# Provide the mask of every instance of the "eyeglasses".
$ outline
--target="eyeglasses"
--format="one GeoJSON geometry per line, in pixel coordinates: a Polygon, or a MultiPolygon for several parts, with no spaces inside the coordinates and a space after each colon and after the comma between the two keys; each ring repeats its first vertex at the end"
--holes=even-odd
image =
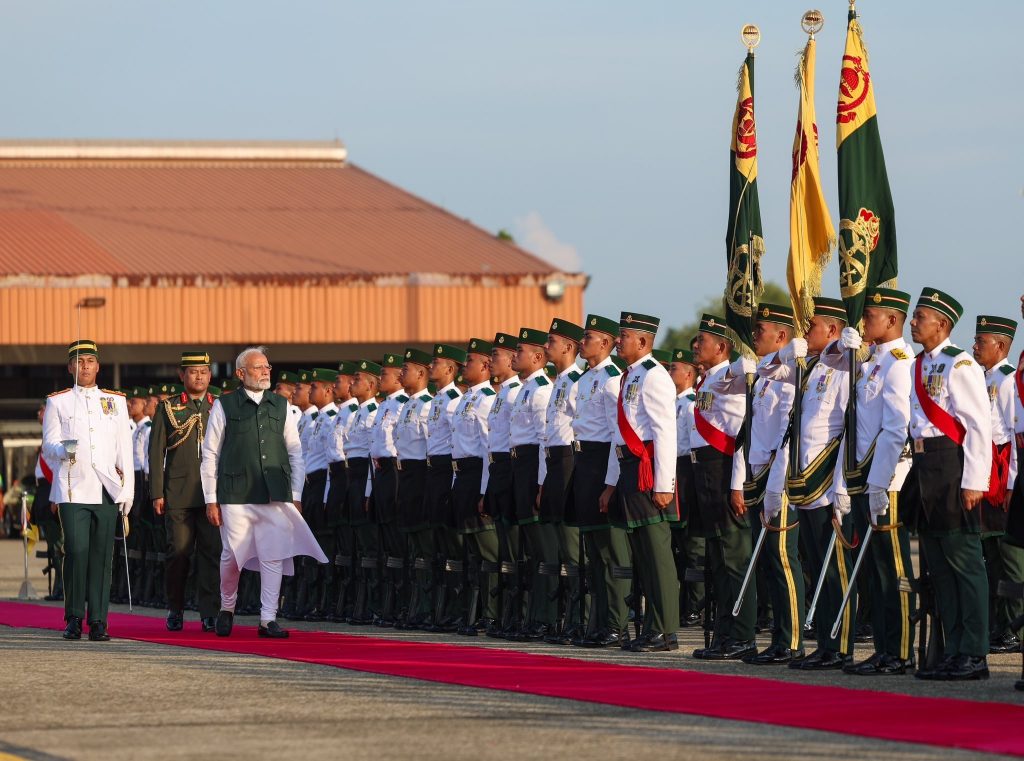
{"type": "Polygon", "coordinates": [[[251,372],[260,372],[265,371],[270,372],[272,369],[272,365],[268,364],[261,364],[263,365],[248,366],[245,368],[251,372]]]}

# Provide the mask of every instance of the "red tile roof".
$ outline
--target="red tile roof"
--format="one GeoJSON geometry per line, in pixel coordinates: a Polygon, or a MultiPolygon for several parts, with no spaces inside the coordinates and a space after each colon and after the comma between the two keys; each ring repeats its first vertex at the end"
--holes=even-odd
{"type": "Polygon", "coordinates": [[[51,277],[111,276],[131,284],[236,282],[337,281],[413,273],[436,273],[443,276],[514,278],[555,274],[555,267],[475,226],[347,162],[339,143],[240,144],[142,143],[7,143],[0,143],[0,271],[11,283],[12,276],[51,277]]]}

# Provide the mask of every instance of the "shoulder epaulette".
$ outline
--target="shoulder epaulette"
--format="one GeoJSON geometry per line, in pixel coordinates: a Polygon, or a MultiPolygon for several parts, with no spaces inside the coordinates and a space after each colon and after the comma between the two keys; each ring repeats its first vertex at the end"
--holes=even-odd
{"type": "Polygon", "coordinates": [[[607,374],[611,377],[618,377],[621,373],[617,367],[613,364],[610,364],[605,367],[607,374]]]}
{"type": "Polygon", "coordinates": [[[455,399],[460,396],[460,392],[457,389],[453,388],[447,391],[446,394],[449,399],[455,399]]]}
{"type": "Polygon", "coordinates": [[[319,415],[319,411],[315,411],[310,414],[311,420],[315,420],[318,416],[319,415]]]}
{"type": "Polygon", "coordinates": [[[358,408],[359,406],[357,402],[353,402],[347,406],[350,412],[355,412],[358,408]]]}
{"type": "Polygon", "coordinates": [[[495,392],[492,388],[488,387],[484,387],[481,391],[482,394],[486,396],[494,396],[495,392]]]}
{"type": "Polygon", "coordinates": [[[514,381],[508,385],[508,388],[516,388],[520,386],[522,384],[518,381],[514,381]]]}
{"type": "Polygon", "coordinates": [[[581,375],[578,371],[573,370],[567,374],[569,379],[574,383],[580,379],[581,375]]]}
{"type": "Polygon", "coordinates": [[[48,398],[63,394],[68,392],[71,391],[71,387],[66,389],[60,390],[48,394],[48,398]]]}
{"type": "Polygon", "coordinates": [[[972,364],[972,360],[968,358],[963,359],[958,361],[954,364],[954,369],[958,368],[962,366],[969,366],[972,364]]]}
{"type": "Polygon", "coordinates": [[[954,357],[964,352],[962,348],[950,345],[942,349],[940,352],[949,356],[954,357]]]}
{"type": "Polygon", "coordinates": [[[374,403],[372,403],[367,406],[367,410],[368,412],[372,412],[376,410],[377,409],[377,405],[374,401],[374,403]]]}
{"type": "Polygon", "coordinates": [[[143,429],[144,428],[150,428],[154,425],[152,420],[147,420],[146,422],[142,424],[143,429]]]}
{"type": "Polygon", "coordinates": [[[685,395],[685,398],[691,401],[695,401],[696,397],[696,393],[689,393],[685,395]]]}
{"type": "Polygon", "coordinates": [[[329,410],[325,413],[330,417],[334,417],[337,413],[337,410],[329,410]]]}
{"type": "Polygon", "coordinates": [[[431,401],[432,397],[429,393],[425,392],[416,399],[423,402],[427,402],[431,401]]]}
{"type": "Polygon", "coordinates": [[[544,376],[538,376],[535,380],[537,386],[542,387],[548,385],[549,383],[548,379],[544,376]]]}
{"type": "Polygon", "coordinates": [[[1007,365],[1003,365],[998,369],[1005,375],[1011,375],[1017,370],[1013,366],[1007,365]]]}
{"type": "Polygon", "coordinates": [[[645,369],[650,370],[657,366],[657,362],[652,359],[648,359],[643,362],[642,365],[645,369]]]}
{"type": "Polygon", "coordinates": [[[907,360],[911,357],[901,348],[897,347],[890,350],[891,355],[893,356],[898,360],[907,360]]]}
{"type": "Polygon", "coordinates": [[[404,394],[400,394],[400,395],[396,397],[397,401],[403,404],[409,400],[409,397],[404,394]]]}
{"type": "Polygon", "coordinates": [[[124,392],[114,389],[109,389],[101,388],[100,390],[104,393],[116,395],[118,396],[125,397],[124,392]]]}

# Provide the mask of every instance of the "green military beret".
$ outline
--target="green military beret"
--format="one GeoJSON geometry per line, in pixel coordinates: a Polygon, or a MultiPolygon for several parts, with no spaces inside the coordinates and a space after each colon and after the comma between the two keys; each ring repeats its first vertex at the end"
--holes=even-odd
{"type": "Polygon", "coordinates": [[[358,372],[358,362],[350,360],[343,360],[339,363],[338,370],[341,375],[346,375],[350,376],[358,372]]]}
{"type": "Polygon", "coordinates": [[[954,326],[963,315],[963,307],[957,300],[947,293],[935,288],[925,288],[918,299],[917,306],[934,309],[950,319],[954,326]]]}
{"type": "Polygon", "coordinates": [[[407,348],[404,355],[405,362],[413,363],[429,367],[432,361],[432,357],[431,354],[425,351],[414,348],[407,348]]]}
{"type": "Polygon", "coordinates": [[[794,311],[790,305],[781,305],[762,302],[758,305],[756,319],[761,322],[775,323],[792,327],[794,319],[794,311]]]}
{"type": "Polygon", "coordinates": [[[672,354],[671,350],[655,349],[652,352],[653,359],[666,366],[672,362],[672,354]]]}
{"type": "Polygon", "coordinates": [[[140,386],[135,386],[127,390],[126,395],[129,398],[145,398],[150,395],[148,387],[140,386]]]}
{"type": "Polygon", "coordinates": [[[882,288],[877,288],[867,289],[865,306],[872,306],[896,310],[906,314],[910,311],[911,294],[905,292],[889,288],[882,288]]]}
{"type": "Polygon", "coordinates": [[[465,350],[450,345],[442,344],[435,344],[433,351],[434,357],[448,359],[460,364],[465,364],[467,356],[465,350]]]}
{"type": "Polygon", "coordinates": [[[518,338],[510,334],[502,333],[495,333],[495,335],[493,342],[493,348],[504,349],[511,351],[515,351],[518,347],[518,338]]]}
{"type": "Polygon", "coordinates": [[[541,347],[543,347],[547,340],[547,332],[524,327],[520,329],[518,336],[518,342],[521,344],[526,344],[541,347]]]}
{"type": "Polygon", "coordinates": [[[471,338],[468,343],[466,349],[467,355],[470,353],[474,353],[489,356],[492,349],[493,348],[491,342],[477,338],[471,338]]]}
{"type": "Polygon", "coordinates": [[[717,336],[723,338],[727,338],[726,331],[726,322],[724,318],[718,316],[705,313],[701,318],[699,328],[701,332],[717,336]]]}
{"type": "Polygon", "coordinates": [[[403,355],[401,354],[385,353],[381,364],[382,368],[387,367],[400,367],[403,362],[403,355]]]}
{"type": "Polygon", "coordinates": [[[299,382],[299,377],[297,373],[283,370],[278,373],[277,382],[280,383],[295,384],[299,382]]]}
{"type": "Polygon", "coordinates": [[[210,366],[210,358],[207,352],[200,350],[190,350],[181,352],[180,367],[201,366],[210,366]]]}
{"type": "Polygon", "coordinates": [[[1012,341],[1018,324],[1017,321],[1008,318],[986,315],[982,315],[977,317],[976,326],[976,334],[995,334],[1007,337],[1012,341]]]}
{"type": "Polygon", "coordinates": [[[619,325],[620,329],[627,329],[638,330],[656,334],[660,324],[659,318],[634,312],[621,312],[619,325]]]}
{"type": "Polygon", "coordinates": [[[222,389],[219,387],[211,384],[208,389],[208,393],[214,397],[219,397],[222,393],[222,389]]]}
{"type": "Polygon", "coordinates": [[[814,296],[813,301],[814,315],[824,317],[830,318],[846,322],[848,318],[845,306],[842,300],[833,298],[818,296],[814,296]]]}
{"type": "Polygon", "coordinates": [[[380,377],[382,369],[380,365],[369,360],[360,360],[357,365],[357,372],[364,373],[380,377]]]}
{"type": "Polygon", "coordinates": [[[582,341],[584,329],[577,325],[561,318],[555,318],[552,322],[548,332],[549,334],[555,334],[573,341],[582,341]]]}
{"type": "Polygon", "coordinates": [[[156,384],[152,387],[150,389],[152,395],[169,394],[173,394],[173,383],[165,382],[164,383],[156,384]]]}
{"type": "Polygon", "coordinates": [[[335,370],[324,368],[313,368],[311,375],[311,380],[326,383],[333,383],[337,378],[339,373],[335,370]]]}
{"type": "Polygon", "coordinates": [[[697,365],[693,352],[687,349],[671,349],[672,361],[678,363],[685,363],[696,367],[697,365]]]}
{"type": "Polygon", "coordinates": [[[82,339],[71,343],[68,347],[68,356],[69,360],[81,355],[90,355],[99,357],[98,346],[94,341],[86,339],[82,339]]]}
{"type": "Polygon", "coordinates": [[[610,358],[612,362],[621,372],[625,372],[628,367],[628,363],[621,357],[617,355],[612,355],[610,358]]]}
{"type": "Polygon", "coordinates": [[[589,314],[586,319],[585,329],[589,331],[595,331],[604,333],[614,337],[619,337],[619,326],[617,322],[611,319],[593,314],[589,314]]]}
{"type": "Polygon", "coordinates": [[[233,391],[238,389],[241,385],[239,379],[233,377],[224,379],[221,383],[221,387],[222,391],[227,392],[233,391]]]}
{"type": "Polygon", "coordinates": [[[467,385],[462,373],[460,371],[456,376],[454,380],[455,385],[460,386],[467,385]]]}
{"type": "Polygon", "coordinates": [[[308,369],[300,369],[297,371],[298,379],[299,383],[307,384],[311,382],[312,371],[308,369]]]}
{"type": "Polygon", "coordinates": [[[184,392],[184,386],[179,383],[171,383],[167,385],[168,389],[167,393],[173,396],[180,394],[184,392]]]}

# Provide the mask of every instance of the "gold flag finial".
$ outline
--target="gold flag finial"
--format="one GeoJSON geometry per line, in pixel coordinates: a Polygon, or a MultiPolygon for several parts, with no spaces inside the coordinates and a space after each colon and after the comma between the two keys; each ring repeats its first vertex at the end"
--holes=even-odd
{"type": "Polygon", "coordinates": [[[824,24],[824,17],[821,11],[816,9],[812,9],[804,13],[801,20],[801,25],[804,31],[813,39],[818,32],[820,32],[824,24]]]}
{"type": "Polygon", "coordinates": [[[760,39],[760,32],[758,26],[751,24],[743,25],[741,32],[741,40],[747,48],[749,54],[753,54],[754,49],[759,45],[760,39]]]}

